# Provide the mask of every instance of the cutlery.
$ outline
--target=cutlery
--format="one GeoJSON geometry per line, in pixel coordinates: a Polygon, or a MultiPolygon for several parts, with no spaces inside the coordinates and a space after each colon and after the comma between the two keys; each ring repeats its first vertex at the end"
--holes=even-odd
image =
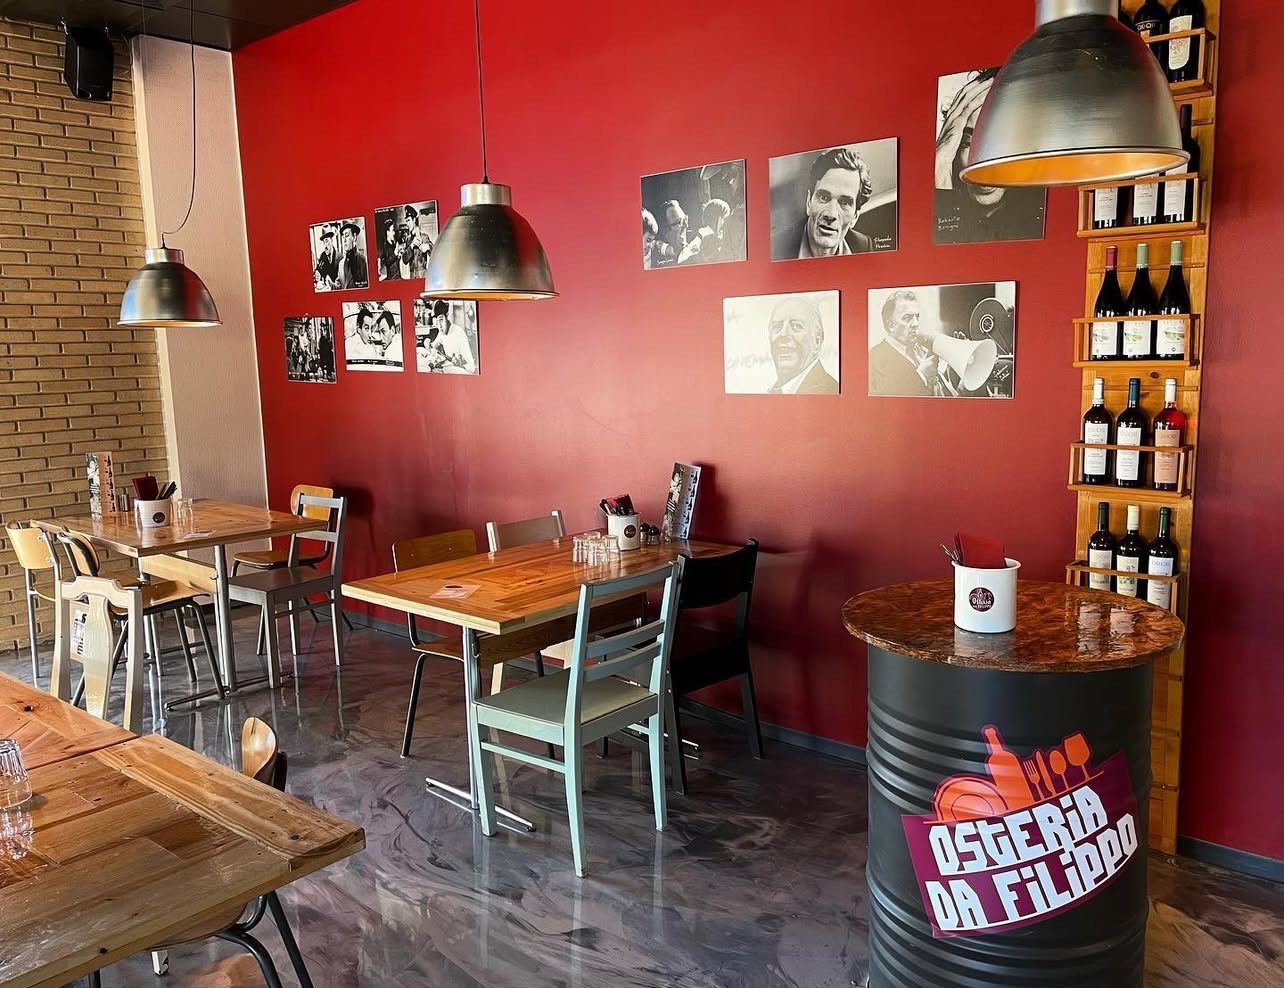
{"type": "Polygon", "coordinates": [[[1036,761],[1043,780],[1046,786],[1049,795],[1055,795],[1058,790],[1054,786],[1049,775],[1042,750],[1036,751],[1035,756],[1036,761]]]}
{"type": "Polygon", "coordinates": [[[1044,794],[1040,787],[1040,783],[1039,772],[1032,760],[1026,760],[1022,759],[1020,762],[1027,778],[1030,784],[1032,795],[1037,799],[1043,798],[1044,794]]]}
{"type": "Polygon", "coordinates": [[[1065,773],[1068,766],[1067,762],[1061,751],[1054,749],[1049,753],[1049,762],[1051,771],[1061,779],[1061,786],[1062,790],[1068,789],[1069,785],[1065,777],[1065,773]]]}

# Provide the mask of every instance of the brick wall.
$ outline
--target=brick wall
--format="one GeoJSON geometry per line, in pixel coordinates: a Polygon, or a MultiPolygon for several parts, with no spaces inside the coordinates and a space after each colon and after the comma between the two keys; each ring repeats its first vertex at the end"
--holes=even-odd
{"type": "MultiPolygon", "coordinates": [[[[144,232],[128,55],[118,44],[112,101],[105,104],[74,100],[62,80],[63,34],[55,28],[0,19],[0,517],[4,522],[87,512],[86,451],[115,450],[117,478],[149,471],[164,476],[166,458],[155,331],[116,328],[123,289],[142,259],[144,232]]],[[[0,543],[0,648],[26,647],[26,623],[21,573],[6,541],[0,543]]],[[[40,609],[40,639],[52,638],[52,613],[45,604],[40,609]]]]}

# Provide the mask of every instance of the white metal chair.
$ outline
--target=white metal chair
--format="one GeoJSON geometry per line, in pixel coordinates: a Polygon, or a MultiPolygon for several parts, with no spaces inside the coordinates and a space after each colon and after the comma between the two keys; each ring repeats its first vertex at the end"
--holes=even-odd
{"type": "Polygon", "coordinates": [[[276,621],[283,617],[290,619],[292,655],[298,655],[298,618],[303,612],[326,606],[330,608],[336,666],[342,666],[342,634],[340,596],[343,539],[347,506],[345,497],[328,498],[305,495],[298,499],[302,514],[309,505],[327,509],[333,526],[291,535],[287,566],[240,575],[227,580],[231,600],[260,606],[267,630],[268,682],[273,689],[281,684],[280,648],[276,632],[276,621]],[[331,570],[322,571],[299,564],[300,542],[306,540],[333,544],[331,570]],[[310,599],[319,595],[325,595],[321,602],[310,599]]]}
{"type": "Polygon", "coordinates": [[[493,773],[489,752],[564,774],[573,854],[577,876],[585,875],[583,796],[583,747],[631,725],[643,730],[648,740],[656,830],[663,830],[667,823],[664,722],[669,701],[666,680],[683,558],[652,572],[582,585],[571,662],[566,669],[471,702],[474,714],[469,720],[471,754],[478,777],[482,830],[489,837],[497,832],[493,773]],[[659,619],[611,635],[595,637],[590,626],[593,603],[663,587],[659,619]],[[551,758],[491,740],[493,729],[562,747],[563,759],[551,758]]]}
{"type": "Polygon", "coordinates": [[[33,685],[38,685],[39,673],[39,654],[37,636],[36,600],[42,600],[51,604],[55,603],[53,595],[42,592],[35,584],[35,574],[46,571],[53,573],[55,560],[44,532],[33,526],[24,526],[11,522],[6,525],[6,533],[15,556],[24,573],[24,595],[27,609],[28,633],[33,685]]]}

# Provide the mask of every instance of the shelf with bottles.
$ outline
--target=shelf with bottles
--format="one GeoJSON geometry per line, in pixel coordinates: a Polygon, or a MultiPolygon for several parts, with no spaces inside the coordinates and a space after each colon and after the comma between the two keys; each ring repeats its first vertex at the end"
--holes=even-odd
{"type": "Polygon", "coordinates": [[[1176,504],[1189,500],[1191,496],[1190,491],[1164,491],[1146,487],[1122,487],[1115,485],[1107,485],[1087,484],[1079,482],[1069,482],[1066,489],[1076,492],[1094,494],[1101,500],[1130,501],[1163,504],[1176,504]]]}
{"type": "Polygon", "coordinates": [[[1214,95],[1213,83],[1215,62],[1217,52],[1216,35],[1204,26],[1192,29],[1148,36],[1142,39],[1150,48],[1165,51],[1174,43],[1183,44],[1190,48],[1191,67],[1188,72],[1189,78],[1169,82],[1169,88],[1175,101],[1184,102],[1214,95]]]}
{"type": "Polygon", "coordinates": [[[1109,318],[1089,317],[1074,319],[1074,353],[1073,367],[1086,367],[1128,369],[1156,371],[1198,367],[1199,361],[1198,356],[1202,349],[1202,336],[1199,324],[1202,317],[1198,314],[1182,314],[1172,313],[1109,318]],[[1098,323],[1122,323],[1126,321],[1141,321],[1182,323],[1183,329],[1183,356],[1179,358],[1115,359],[1095,359],[1091,358],[1092,327],[1098,323]]]}
{"type": "Polygon", "coordinates": [[[1132,445],[1075,442],[1070,446],[1070,456],[1068,482],[1071,489],[1090,491],[1115,491],[1125,496],[1132,493],[1160,495],[1160,500],[1181,500],[1190,496],[1190,485],[1189,480],[1194,460],[1194,447],[1190,445],[1171,446],[1132,445]],[[1151,455],[1152,462],[1155,455],[1176,456],[1176,490],[1161,490],[1146,486],[1128,487],[1111,484],[1084,484],[1083,454],[1088,450],[1097,450],[1133,452],[1151,455]]]}
{"type": "MultiPolygon", "coordinates": [[[[1127,579],[1136,579],[1142,582],[1155,582],[1169,585],[1172,589],[1166,608],[1176,613],[1180,597],[1179,586],[1186,576],[1183,572],[1170,575],[1162,575],[1091,566],[1085,559],[1079,559],[1066,565],[1066,583],[1081,587],[1089,585],[1091,575],[1106,576],[1112,579],[1123,577],[1127,579]]],[[[1117,593],[1112,590],[1102,590],[1106,593],[1117,593]]]]}
{"type": "MultiPolygon", "coordinates": [[[[1197,172],[1183,172],[1174,174],[1150,175],[1134,179],[1078,186],[1078,225],[1077,234],[1080,238],[1151,239],[1202,233],[1207,229],[1202,217],[1203,180],[1197,172]],[[1100,191],[1129,189],[1191,182],[1189,197],[1189,220],[1178,222],[1159,222],[1136,224],[1124,224],[1098,228],[1093,226],[1096,204],[1096,196],[1100,191]]],[[[1157,190],[1155,194],[1161,201],[1165,198],[1166,192],[1157,190]]]]}

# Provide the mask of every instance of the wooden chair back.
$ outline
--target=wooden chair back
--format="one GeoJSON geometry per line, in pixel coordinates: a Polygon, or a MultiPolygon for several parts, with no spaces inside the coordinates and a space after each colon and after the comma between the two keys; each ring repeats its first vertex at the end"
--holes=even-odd
{"type": "Polygon", "coordinates": [[[554,509],[551,514],[512,522],[503,523],[487,522],[486,527],[489,548],[491,552],[553,538],[560,538],[566,534],[561,510],[554,509]]]}
{"type": "Polygon", "coordinates": [[[54,559],[44,532],[33,526],[23,526],[15,522],[6,523],[6,534],[19,564],[25,570],[29,572],[48,570],[54,568],[54,559]]]}
{"type": "Polygon", "coordinates": [[[680,610],[697,609],[717,606],[739,599],[737,618],[737,632],[742,636],[747,633],[748,615],[760,543],[750,538],[743,547],[730,554],[711,557],[687,559],[684,568],[679,603],[680,610]]]}
{"type": "Polygon", "coordinates": [[[98,577],[100,573],[100,558],[94,545],[90,540],[76,533],[62,531],[57,534],[57,540],[60,545],[75,577],[98,577]]]}
{"type": "Polygon", "coordinates": [[[311,508],[322,509],[327,523],[326,528],[302,532],[291,537],[288,564],[292,567],[298,565],[300,540],[311,540],[331,544],[333,551],[332,565],[330,569],[336,580],[340,578],[342,567],[343,536],[346,520],[346,497],[330,497],[307,495],[301,495],[299,499],[299,513],[305,517],[312,517],[307,510],[311,508]]]}
{"type": "Polygon", "coordinates": [[[250,717],[244,722],[241,741],[243,774],[269,785],[275,784],[277,762],[281,755],[278,740],[272,728],[260,718],[250,717]]]}
{"type": "Polygon", "coordinates": [[[126,588],[108,578],[78,576],[59,584],[55,618],[55,650],[50,692],[61,700],[70,699],[70,666],[73,661],[83,665],[87,711],[107,720],[112,671],[116,656],[118,622],[124,617],[128,668],[124,727],[135,732],[141,731],[143,653],[142,594],[139,588],[126,588]]]}
{"type": "Polygon", "coordinates": [[[315,504],[301,505],[300,499],[305,496],[316,498],[333,498],[335,494],[334,488],[314,485],[301,484],[295,486],[291,494],[290,503],[292,512],[307,518],[328,522],[330,518],[329,511],[315,504]]]}
{"type": "MultiPolygon", "coordinates": [[[[394,570],[398,572],[447,560],[453,558],[477,554],[476,536],[472,529],[463,529],[394,542],[392,549],[394,570]]],[[[414,647],[424,644],[419,637],[415,615],[407,614],[410,641],[414,647]]]]}

